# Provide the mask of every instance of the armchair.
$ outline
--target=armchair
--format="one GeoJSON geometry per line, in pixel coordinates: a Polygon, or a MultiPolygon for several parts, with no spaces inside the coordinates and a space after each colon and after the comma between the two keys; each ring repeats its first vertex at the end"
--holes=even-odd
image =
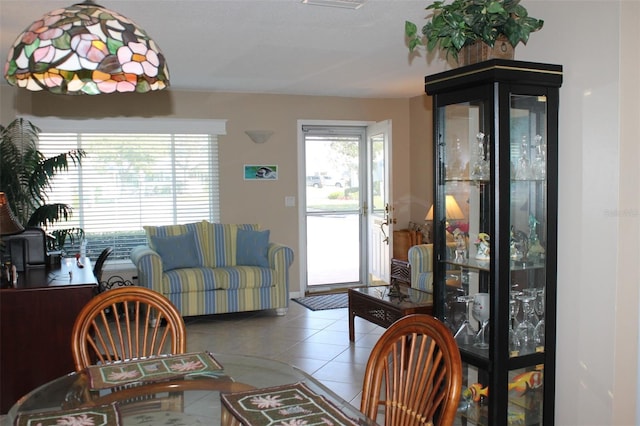
{"type": "Polygon", "coordinates": [[[433,288],[433,244],[421,244],[410,247],[408,253],[408,260],[411,267],[411,287],[431,292],[433,288]]]}

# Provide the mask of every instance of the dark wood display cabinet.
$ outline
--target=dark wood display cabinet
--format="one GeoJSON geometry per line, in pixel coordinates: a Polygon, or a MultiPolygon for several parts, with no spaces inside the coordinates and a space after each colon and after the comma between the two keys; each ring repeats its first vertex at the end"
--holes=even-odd
{"type": "Polygon", "coordinates": [[[93,274],[89,260],[83,259],[83,269],[77,266],[75,259],[69,259],[60,266],[53,268],[40,267],[28,268],[25,272],[19,273],[17,286],[8,288],[7,280],[3,277],[0,290],[0,412],[5,414],[20,397],[37,387],[49,381],[74,371],[74,365],[71,352],[71,332],[76,317],[82,308],[93,296],[97,286],[97,281],[93,274]]]}
{"type": "Polygon", "coordinates": [[[495,59],[425,77],[426,92],[433,97],[435,178],[434,237],[434,313],[447,323],[456,337],[463,362],[463,392],[456,425],[553,425],[554,419],[556,313],[558,113],[559,89],[562,83],[562,66],[495,59]],[[445,199],[453,195],[465,215],[464,219],[446,218],[445,199]],[[453,273],[460,277],[453,286],[447,277],[453,273]]]}

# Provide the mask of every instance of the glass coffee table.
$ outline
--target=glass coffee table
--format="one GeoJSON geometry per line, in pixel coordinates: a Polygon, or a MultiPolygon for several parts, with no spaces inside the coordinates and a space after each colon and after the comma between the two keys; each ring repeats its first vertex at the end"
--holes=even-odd
{"type": "Polygon", "coordinates": [[[400,286],[400,295],[389,295],[390,286],[376,286],[349,289],[348,294],[349,328],[349,339],[354,342],[354,320],[357,316],[375,324],[386,328],[402,317],[411,314],[433,314],[433,294],[409,287],[400,286]]]}

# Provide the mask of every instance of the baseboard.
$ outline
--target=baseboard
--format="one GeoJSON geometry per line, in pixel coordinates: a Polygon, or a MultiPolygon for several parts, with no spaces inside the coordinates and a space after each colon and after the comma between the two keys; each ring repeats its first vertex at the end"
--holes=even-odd
{"type": "Polygon", "coordinates": [[[302,294],[298,291],[299,292],[290,292],[289,295],[289,299],[291,299],[301,297],[300,294],[302,294]]]}

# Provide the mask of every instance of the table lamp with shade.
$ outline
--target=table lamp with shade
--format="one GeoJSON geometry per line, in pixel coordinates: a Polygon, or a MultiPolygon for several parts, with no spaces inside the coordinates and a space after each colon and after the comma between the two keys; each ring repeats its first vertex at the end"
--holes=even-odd
{"type": "MultiPolygon", "coordinates": [[[[463,263],[467,250],[467,244],[465,235],[468,231],[468,223],[459,223],[458,221],[464,220],[465,216],[458,203],[453,195],[446,195],[445,200],[445,235],[447,244],[455,242],[455,260],[463,263]]],[[[459,274],[451,273],[447,272],[447,286],[460,287],[461,278],[459,274]]],[[[434,206],[432,205],[424,220],[433,222],[434,216],[433,217],[434,206]]],[[[456,336],[460,333],[460,329],[456,334],[456,336]]]]}
{"type": "Polygon", "coordinates": [[[17,234],[24,231],[24,228],[15,217],[15,216],[10,207],[8,201],[6,194],[4,192],[0,192],[0,236],[12,235],[17,234]]]}
{"type": "MultiPolygon", "coordinates": [[[[464,214],[461,209],[454,196],[452,195],[446,195],[445,202],[445,215],[447,222],[447,226],[449,226],[449,221],[454,220],[461,220],[465,218],[464,214]]],[[[424,221],[433,221],[433,213],[434,207],[433,204],[427,213],[424,221]]]]}
{"type": "MultiPolygon", "coordinates": [[[[448,231],[452,227],[457,227],[459,224],[456,222],[465,219],[465,216],[455,198],[453,195],[446,195],[445,200],[445,214],[446,222],[445,226],[448,231]]],[[[428,211],[425,217],[425,222],[433,222],[434,216],[433,214],[434,206],[433,204],[428,211]]],[[[464,230],[465,233],[468,230],[464,230]]],[[[431,227],[433,226],[431,223],[431,227]]]]}

